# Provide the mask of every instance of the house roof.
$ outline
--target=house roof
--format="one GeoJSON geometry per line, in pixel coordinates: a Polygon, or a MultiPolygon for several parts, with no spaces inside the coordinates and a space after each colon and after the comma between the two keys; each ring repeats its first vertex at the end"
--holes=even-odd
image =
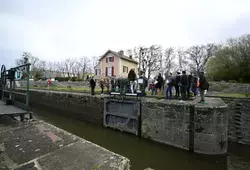
{"type": "Polygon", "coordinates": [[[138,64],[138,62],[131,58],[127,56],[123,55],[120,54],[114,51],[110,50],[108,50],[105,54],[100,57],[99,61],[100,61],[109,53],[111,53],[118,57],[120,57],[122,59],[132,62],[136,64],[138,64]]]}

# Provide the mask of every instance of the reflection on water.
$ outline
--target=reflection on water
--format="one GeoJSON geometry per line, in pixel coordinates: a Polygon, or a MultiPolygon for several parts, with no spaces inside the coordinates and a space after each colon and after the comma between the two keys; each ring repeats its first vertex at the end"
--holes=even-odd
{"type": "MultiPolygon", "coordinates": [[[[142,170],[148,167],[150,167],[156,170],[227,170],[227,156],[208,156],[200,155],[192,153],[153,142],[148,140],[142,139],[130,134],[124,133],[110,129],[93,125],[87,124],[81,121],[73,120],[60,116],[56,114],[34,109],[35,115],[38,118],[46,121],[54,125],[74,134],[99,145],[105,148],[114,152],[122,155],[130,159],[132,167],[130,168],[133,170],[142,170]]],[[[243,155],[244,158],[249,159],[246,155],[250,156],[250,152],[250,148],[248,151],[243,149],[246,153],[248,152],[249,154],[243,155]]],[[[237,151],[234,150],[235,153],[231,154],[231,156],[236,154],[237,151]]],[[[231,158],[235,158],[234,156],[231,158]]]]}

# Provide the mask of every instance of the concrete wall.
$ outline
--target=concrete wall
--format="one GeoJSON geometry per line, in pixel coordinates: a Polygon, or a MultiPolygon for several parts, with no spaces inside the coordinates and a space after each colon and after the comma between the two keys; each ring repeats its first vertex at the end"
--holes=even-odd
{"type": "Polygon", "coordinates": [[[200,105],[194,102],[188,102],[185,104],[178,103],[175,101],[170,101],[151,99],[147,99],[143,100],[142,105],[142,114],[141,121],[142,119],[141,133],[143,137],[152,139],[153,140],[170,145],[188,150],[193,150],[194,152],[208,154],[221,154],[226,153],[227,149],[227,106],[221,99],[209,98],[208,101],[209,105],[200,105]]]}
{"type": "MultiPolygon", "coordinates": [[[[62,114],[66,116],[70,117],[74,119],[77,119],[92,123],[99,125],[102,125],[104,105],[103,104],[103,98],[101,95],[91,96],[90,94],[74,93],[64,92],[60,92],[41,90],[32,90],[31,88],[30,93],[30,106],[32,107],[44,109],[49,110],[53,113],[62,114]]],[[[16,96],[17,101],[24,101],[24,98],[21,96],[16,96]]]]}
{"type": "Polygon", "coordinates": [[[189,132],[188,128],[189,122],[189,105],[183,105],[175,103],[167,103],[162,100],[158,101],[153,99],[150,100],[144,100],[142,104],[143,105],[142,109],[141,120],[142,121],[141,128],[141,133],[142,137],[152,139],[152,140],[188,150],[189,146],[189,132]]]}
{"type": "Polygon", "coordinates": [[[213,154],[222,154],[227,152],[228,132],[228,111],[227,106],[221,99],[217,98],[207,98],[208,102],[213,103],[206,107],[202,105],[195,105],[194,126],[194,152],[200,153],[213,154]]]}
{"type": "MultiPolygon", "coordinates": [[[[200,105],[194,102],[179,103],[178,101],[173,101],[159,100],[151,98],[144,98],[141,102],[141,137],[146,138],[152,139],[152,140],[199,153],[210,154],[224,154],[227,150],[227,123],[228,118],[227,113],[227,107],[221,99],[207,98],[208,105],[200,105]]],[[[61,92],[57,92],[41,90],[30,90],[30,105],[37,108],[48,109],[53,113],[63,114],[69,117],[101,125],[103,124],[104,102],[104,96],[92,96],[88,94],[61,92]]]]}
{"type": "Polygon", "coordinates": [[[250,99],[245,98],[241,99],[233,98],[220,98],[226,103],[227,103],[229,108],[228,111],[229,120],[228,125],[228,136],[230,141],[243,144],[247,144],[250,145],[250,99]]]}

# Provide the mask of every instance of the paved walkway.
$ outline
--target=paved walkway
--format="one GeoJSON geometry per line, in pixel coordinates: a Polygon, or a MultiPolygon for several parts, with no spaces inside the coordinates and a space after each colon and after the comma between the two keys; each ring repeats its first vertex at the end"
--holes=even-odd
{"type": "Polygon", "coordinates": [[[16,122],[7,117],[0,117],[0,169],[7,170],[11,169],[22,170],[81,170],[95,170],[99,169],[106,170],[129,170],[130,163],[128,159],[114,153],[83,139],[69,133],[45,122],[39,121],[20,123],[22,122],[16,122]]]}

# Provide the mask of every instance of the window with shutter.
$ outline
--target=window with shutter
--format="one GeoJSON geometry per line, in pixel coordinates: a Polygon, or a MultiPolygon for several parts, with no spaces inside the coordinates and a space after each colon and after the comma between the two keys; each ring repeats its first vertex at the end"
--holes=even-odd
{"type": "Polygon", "coordinates": [[[108,68],[106,66],[106,70],[105,74],[107,77],[108,73],[108,68]]]}
{"type": "Polygon", "coordinates": [[[128,67],[127,66],[123,66],[123,73],[128,73],[128,67]]]}
{"type": "Polygon", "coordinates": [[[108,57],[106,57],[106,63],[108,63],[108,57]]]}
{"type": "Polygon", "coordinates": [[[112,66],[112,76],[114,76],[114,66],[112,66]]]}

